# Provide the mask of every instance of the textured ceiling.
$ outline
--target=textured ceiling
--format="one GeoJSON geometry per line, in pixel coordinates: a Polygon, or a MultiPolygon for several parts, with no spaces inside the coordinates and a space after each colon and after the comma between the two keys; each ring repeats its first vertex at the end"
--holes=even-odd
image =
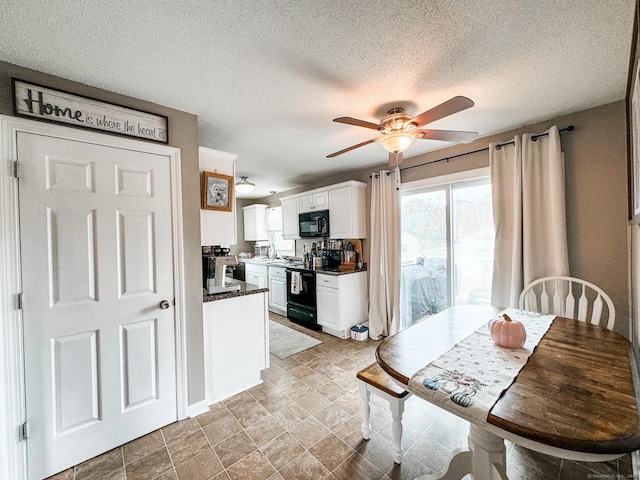
{"type": "MultiPolygon", "coordinates": [[[[258,197],[308,184],[314,177],[386,162],[388,153],[377,142],[329,160],[325,155],[377,136],[372,130],[331,122],[334,117],[349,116],[377,123],[390,106],[402,106],[415,115],[459,94],[473,99],[475,107],[427,126],[477,131],[483,136],[625,98],[633,21],[634,0],[483,0],[414,1],[364,0],[270,0],[174,1],[4,0],[0,6],[0,59],[5,61],[199,115],[200,145],[237,154],[236,171],[258,185],[251,197],[258,197]]],[[[450,145],[442,141],[415,141],[404,158],[450,145]]]]}

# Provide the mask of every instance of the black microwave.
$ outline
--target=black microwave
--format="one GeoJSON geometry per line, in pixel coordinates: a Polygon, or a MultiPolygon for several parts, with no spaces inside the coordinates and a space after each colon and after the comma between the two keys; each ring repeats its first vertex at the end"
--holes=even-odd
{"type": "Polygon", "coordinates": [[[329,210],[319,210],[321,211],[308,212],[299,214],[299,234],[301,238],[329,236],[329,210]]]}

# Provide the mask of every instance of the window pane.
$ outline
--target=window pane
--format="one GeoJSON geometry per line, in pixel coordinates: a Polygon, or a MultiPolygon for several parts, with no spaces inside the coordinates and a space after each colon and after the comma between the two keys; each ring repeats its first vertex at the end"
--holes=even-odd
{"type": "Polygon", "coordinates": [[[455,295],[455,304],[465,304],[490,303],[490,295],[493,258],[494,232],[491,201],[491,188],[489,183],[471,186],[454,186],[452,190],[453,204],[453,227],[455,271],[454,287],[455,295]]]}
{"type": "Polygon", "coordinates": [[[401,279],[401,328],[406,328],[425,315],[439,312],[448,306],[447,293],[447,190],[438,190],[402,196],[401,203],[402,212],[401,223],[402,272],[401,279]]]}
{"type": "Polygon", "coordinates": [[[400,307],[401,311],[401,327],[406,328],[426,316],[437,313],[452,305],[490,303],[494,234],[491,199],[491,187],[488,179],[445,184],[422,191],[406,192],[401,198],[401,229],[402,266],[400,307]]]}

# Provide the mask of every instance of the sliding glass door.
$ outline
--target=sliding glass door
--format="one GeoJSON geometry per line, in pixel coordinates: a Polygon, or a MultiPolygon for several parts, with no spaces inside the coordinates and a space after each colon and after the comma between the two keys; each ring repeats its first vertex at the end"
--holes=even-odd
{"type": "Polygon", "coordinates": [[[402,231],[401,235],[402,255],[401,299],[402,327],[407,327],[428,315],[434,314],[452,305],[490,302],[491,277],[493,260],[493,245],[494,233],[491,202],[491,187],[488,179],[442,184],[437,186],[404,192],[402,196],[402,231]]]}

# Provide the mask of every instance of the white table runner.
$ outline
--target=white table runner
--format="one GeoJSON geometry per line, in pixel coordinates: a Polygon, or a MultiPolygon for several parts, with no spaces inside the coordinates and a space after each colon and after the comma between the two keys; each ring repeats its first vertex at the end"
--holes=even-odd
{"type": "Polygon", "coordinates": [[[503,391],[511,385],[519,372],[524,366],[556,316],[527,312],[510,308],[500,312],[508,314],[512,319],[522,322],[525,326],[527,337],[524,346],[520,349],[508,349],[495,345],[490,334],[488,323],[450,349],[450,350],[413,375],[407,388],[410,392],[477,425],[485,425],[490,410],[500,397],[503,391]]]}

